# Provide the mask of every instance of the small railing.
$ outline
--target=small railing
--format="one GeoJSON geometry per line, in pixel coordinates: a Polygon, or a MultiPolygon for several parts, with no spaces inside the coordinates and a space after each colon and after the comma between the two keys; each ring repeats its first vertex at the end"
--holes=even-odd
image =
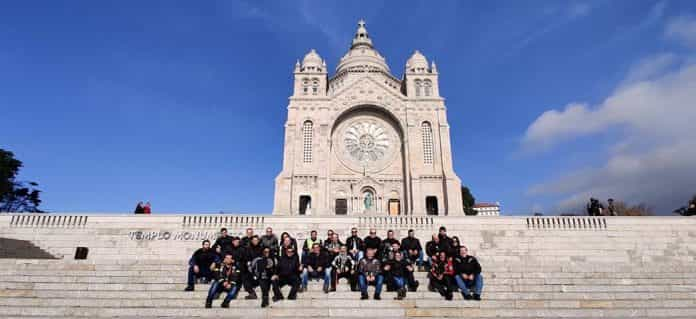
{"type": "Polygon", "coordinates": [[[551,217],[526,217],[527,229],[533,229],[542,230],[546,229],[551,230],[607,230],[607,225],[606,218],[602,217],[565,216],[555,216],[551,217]]]}
{"type": "Polygon", "coordinates": [[[359,225],[363,227],[384,227],[401,228],[399,227],[408,228],[429,228],[433,227],[434,223],[433,217],[421,216],[371,216],[369,217],[359,217],[359,225]]]}
{"type": "Polygon", "coordinates": [[[202,227],[225,226],[229,225],[244,226],[252,226],[263,225],[266,217],[260,216],[201,216],[191,215],[189,216],[183,216],[182,222],[182,226],[189,227],[202,227]]]}
{"type": "Polygon", "coordinates": [[[29,214],[25,215],[13,215],[10,221],[10,227],[52,227],[56,228],[61,227],[82,227],[86,226],[88,220],[88,216],[60,215],[53,215],[43,214],[39,215],[35,214],[29,214]]]}

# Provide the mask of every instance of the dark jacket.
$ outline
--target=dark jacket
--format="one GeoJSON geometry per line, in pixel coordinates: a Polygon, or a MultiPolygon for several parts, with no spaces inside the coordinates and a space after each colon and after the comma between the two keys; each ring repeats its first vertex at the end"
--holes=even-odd
{"type": "Polygon", "coordinates": [[[199,249],[195,251],[190,260],[188,264],[192,266],[195,265],[202,268],[203,267],[208,268],[215,262],[219,259],[218,255],[215,251],[211,249],[205,250],[203,248],[199,248],[199,249]]]}
{"type": "Polygon", "coordinates": [[[374,237],[374,238],[367,236],[369,237],[365,237],[364,242],[365,248],[368,249],[380,249],[380,248],[382,241],[379,237],[374,237]]]}
{"type": "Polygon", "coordinates": [[[265,257],[261,256],[254,259],[251,264],[251,272],[254,276],[256,280],[270,280],[273,275],[277,274],[277,260],[273,257],[265,257]]]}
{"type": "Polygon", "coordinates": [[[266,247],[270,249],[271,250],[271,254],[276,254],[278,250],[279,244],[278,238],[274,234],[269,236],[267,235],[263,235],[260,240],[260,244],[262,247],[266,247]]]}
{"type": "Polygon", "coordinates": [[[240,242],[242,247],[249,247],[251,244],[251,237],[250,237],[245,236],[241,238],[240,242]]]}
{"type": "Polygon", "coordinates": [[[455,273],[458,275],[462,274],[471,275],[476,275],[480,274],[482,270],[480,265],[475,257],[469,255],[465,257],[458,256],[454,259],[455,261],[454,268],[455,266],[455,273]]]}
{"type": "Polygon", "coordinates": [[[427,256],[431,257],[436,255],[438,254],[440,250],[439,243],[434,242],[436,241],[431,240],[426,243],[426,247],[425,251],[427,256]]]}
{"type": "Polygon", "coordinates": [[[256,246],[251,245],[246,248],[245,251],[245,255],[244,260],[246,263],[250,263],[255,259],[262,256],[263,254],[263,246],[262,248],[260,244],[256,246]]]}
{"type": "Polygon", "coordinates": [[[402,239],[401,244],[401,248],[406,251],[411,250],[418,250],[418,251],[422,250],[422,247],[420,242],[418,238],[416,238],[406,237],[402,239]]]}
{"type": "Polygon", "coordinates": [[[219,247],[220,247],[222,253],[229,249],[232,245],[232,237],[230,236],[220,236],[220,238],[219,236],[213,245],[212,244],[212,249],[215,250],[219,247]]]}
{"type": "Polygon", "coordinates": [[[228,250],[223,250],[223,258],[225,254],[231,254],[238,265],[240,265],[245,262],[246,254],[246,249],[240,246],[234,247],[236,246],[232,246],[227,249],[228,250]]]}
{"type": "Polygon", "coordinates": [[[348,251],[352,250],[354,246],[360,251],[364,251],[365,249],[364,240],[357,236],[351,236],[347,238],[346,243],[346,244],[348,251]]]}
{"type": "Polygon", "coordinates": [[[439,251],[443,251],[447,253],[449,257],[450,255],[451,257],[452,248],[454,247],[454,243],[452,239],[450,237],[441,235],[438,234],[439,238],[439,251]]]}
{"type": "Polygon", "coordinates": [[[286,255],[278,258],[277,273],[279,276],[284,277],[296,276],[301,272],[299,271],[300,265],[299,256],[296,254],[291,257],[286,255]]]}
{"type": "Polygon", "coordinates": [[[306,268],[306,266],[310,266],[316,271],[318,267],[321,267],[325,269],[329,264],[329,258],[328,254],[324,251],[321,251],[318,255],[311,253],[306,256],[302,262],[302,263],[306,268]]]}
{"type": "Polygon", "coordinates": [[[393,259],[388,261],[385,263],[391,266],[389,271],[393,277],[402,277],[409,271],[406,267],[412,264],[407,259],[403,259],[400,261],[393,259]]]}
{"type": "Polygon", "coordinates": [[[358,272],[366,276],[369,275],[377,275],[381,273],[382,267],[381,262],[377,258],[373,258],[369,259],[366,257],[361,260],[358,265],[358,272]]]}
{"type": "Polygon", "coordinates": [[[216,266],[213,272],[214,277],[216,281],[220,282],[224,282],[226,281],[234,285],[234,284],[241,283],[240,279],[240,271],[238,267],[234,263],[229,266],[221,262],[216,264],[216,266]]]}

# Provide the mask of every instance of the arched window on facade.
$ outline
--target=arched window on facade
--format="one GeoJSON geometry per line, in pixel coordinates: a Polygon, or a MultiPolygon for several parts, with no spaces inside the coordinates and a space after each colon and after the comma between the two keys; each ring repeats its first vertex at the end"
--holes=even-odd
{"type": "Polygon", "coordinates": [[[303,125],[302,131],[303,137],[303,163],[312,163],[312,151],[313,129],[313,123],[310,121],[305,121],[303,125]]]}
{"type": "Polygon", "coordinates": [[[416,80],[415,83],[415,96],[421,96],[422,82],[421,80],[416,80]]]}
{"type": "Polygon", "coordinates": [[[313,95],[317,95],[318,93],[318,86],[319,86],[317,78],[312,81],[312,93],[313,95]]]}
{"type": "Polygon", "coordinates": [[[423,157],[425,164],[433,164],[433,139],[432,128],[429,122],[423,122],[421,127],[422,133],[423,157]]]}
{"type": "Polygon", "coordinates": [[[431,96],[432,94],[432,82],[429,80],[425,80],[423,84],[424,90],[424,95],[427,96],[431,96]]]}
{"type": "Polygon", "coordinates": [[[308,94],[309,86],[309,80],[305,78],[302,83],[302,93],[303,95],[307,95],[308,94]]]}

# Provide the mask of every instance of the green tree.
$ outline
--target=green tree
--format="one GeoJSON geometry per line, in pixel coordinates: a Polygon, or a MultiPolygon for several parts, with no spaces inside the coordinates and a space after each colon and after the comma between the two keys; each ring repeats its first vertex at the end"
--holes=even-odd
{"type": "Polygon", "coordinates": [[[477,215],[477,212],[472,208],[475,204],[475,198],[471,193],[468,187],[462,185],[461,189],[463,205],[465,215],[477,215]]]}
{"type": "Polygon", "coordinates": [[[0,212],[43,212],[37,207],[41,204],[40,195],[41,191],[35,188],[39,185],[34,182],[22,182],[16,180],[16,176],[22,166],[22,162],[14,158],[14,154],[12,152],[0,149],[0,212]]]}

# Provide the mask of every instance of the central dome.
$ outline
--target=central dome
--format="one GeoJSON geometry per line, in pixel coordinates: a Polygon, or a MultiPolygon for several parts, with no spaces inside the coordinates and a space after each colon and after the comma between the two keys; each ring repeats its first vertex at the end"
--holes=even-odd
{"type": "Polygon", "coordinates": [[[365,23],[362,19],[358,24],[358,28],[352,42],[351,48],[341,59],[337,67],[336,72],[338,74],[346,71],[367,72],[389,72],[389,68],[384,58],[373,48],[372,41],[365,27],[365,23]]]}

